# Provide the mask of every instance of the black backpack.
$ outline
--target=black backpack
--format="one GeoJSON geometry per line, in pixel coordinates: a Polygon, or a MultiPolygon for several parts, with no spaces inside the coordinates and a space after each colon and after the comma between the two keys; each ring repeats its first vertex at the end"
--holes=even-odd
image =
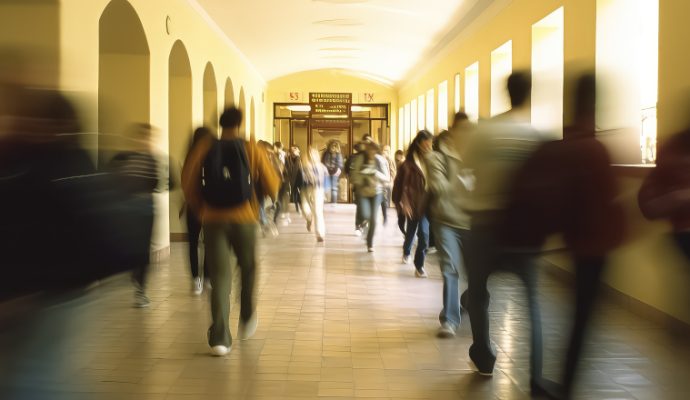
{"type": "Polygon", "coordinates": [[[210,205],[217,208],[227,208],[237,206],[249,200],[252,195],[252,183],[244,139],[235,139],[233,140],[215,140],[204,161],[202,169],[202,194],[205,201],[210,205]]]}

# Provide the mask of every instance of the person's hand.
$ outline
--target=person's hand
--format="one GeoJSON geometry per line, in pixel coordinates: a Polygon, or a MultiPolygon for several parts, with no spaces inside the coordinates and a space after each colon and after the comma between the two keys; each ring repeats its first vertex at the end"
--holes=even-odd
{"type": "Polygon", "coordinates": [[[334,175],[335,176],[340,176],[342,172],[340,168],[338,168],[334,175]]]}

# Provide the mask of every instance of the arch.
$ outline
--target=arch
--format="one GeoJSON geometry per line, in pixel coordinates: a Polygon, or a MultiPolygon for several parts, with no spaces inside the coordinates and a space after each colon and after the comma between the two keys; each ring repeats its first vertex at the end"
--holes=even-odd
{"type": "Polygon", "coordinates": [[[214,132],[218,132],[219,121],[218,112],[218,101],[216,77],[213,65],[209,61],[205,67],[203,79],[203,117],[204,125],[208,127],[214,132]]]}
{"type": "MultiPolygon", "coordinates": [[[[193,96],[192,70],[188,53],[182,41],[178,40],[173,44],[169,57],[169,80],[168,103],[168,137],[169,153],[171,162],[170,173],[173,177],[179,178],[182,163],[186,156],[193,128],[192,100],[193,96]]],[[[177,213],[182,208],[182,196],[169,196],[170,205],[169,210],[170,230],[173,234],[185,232],[184,228],[177,213]]]]}
{"type": "Polygon", "coordinates": [[[229,107],[235,105],[234,90],[234,89],[231,78],[228,77],[226,80],[225,87],[225,107],[229,107]]]}
{"type": "Polygon", "coordinates": [[[242,111],[244,115],[240,128],[240,133],[243,137],[248,138],[247,132],[246,127],[247,129],[246,120],[247,122],[246,106],[244,89],[242,86],[240,89],[238,102],[236,106],[242,111]]]}
{"type": "Polygon", "coordinates": [[[150,54],[149,47],[142,23],[134,8],[126,0],[112,0],[104,10],[99,20],[99,82],[98,105],[98,126],[100,134],[98,148],[99,165],[109,162],[111,152],[118,147],[111,134],[122,134],[128,125],[135,123],[150,123],[150,54]]]}
{"type": "Polygon", "coordinates": [[[256,138],[257,134],[256,129],[256,118],[255,101],[253,97],[252,97],[250,101],[249,116],[249,127],[250,137],[252,138],[256,138]]]}

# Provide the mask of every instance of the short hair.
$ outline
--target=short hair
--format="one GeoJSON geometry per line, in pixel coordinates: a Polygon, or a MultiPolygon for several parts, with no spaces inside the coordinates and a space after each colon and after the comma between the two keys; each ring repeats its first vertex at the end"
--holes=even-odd
{"type": "Polygon", "coordinates": [[[395,155],[396,156],[401,155],[399,156],[404,156],[404,151],[399,149],[400,150],[396,150],[395,155]]]}
{"type": "Polygon", "coordinates": [[[365,133],[362,137],[362,141],[366,142],[368,141],[372,141],[373,143],[373,138],[369,133],[365,133]]]}
{"type": "Polygon", "coordinates": [[[205,137],[212,137],[214,136],[212,132],[209,128],[205,127],[198,127],[194,132],[192,142],[194,144],[198,142],[200,140],[205,137]]]}
{"type": "Polygon", "coordinates": [[[469,118],[467,114],[463,111],[458,111],[454,116],[453,125],[469,120],[469,118]]]}
{"type": "Polygon", "coordinates": [[[220,124],[222,128],[236,128],[240,126],[242,122],[243,116],[242,111],[235,107],[228,107],[223,113],[220,118],[220,124]]]}
{"type": "Polygon", "coordinates": [[[528,72],[522,71],[512,72],[507,81],[507,89],[509,94],[512,107],[516,107],[521,106],[530,98],[532,85],[531,78],[528,72]]]}
{"type": "Polygon", "coordinates": [[[280,150],[284,149],[283,148],[283,146],[282,142],[278,141],[277,140],[274,144],[274,148],[275,147],[280,150]]]}

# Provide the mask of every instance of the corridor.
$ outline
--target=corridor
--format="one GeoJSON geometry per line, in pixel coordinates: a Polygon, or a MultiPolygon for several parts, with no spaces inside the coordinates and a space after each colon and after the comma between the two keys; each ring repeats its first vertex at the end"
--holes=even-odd
{"type": "MultiPolygon", "coordinates": [[[[363,240],[353,235],[354,208],[348,205],[326,205],[327,232],[325,245],[316,245],[313,234],[307,233],[302,219],[292,212],[292,225],[280,228],[280,237],[260,240],[259,325],[256,335],[248,341],[235,341],[228,357],[209,357],[205,335],[210,319],[206,293],[198,297],[191,294],[185,244],[174,243],[170,260],[153,266],[149,294],[152,304],[146,309],[131,308],[132,288],[125,277],[106,283],[83,302],[80,317],[89,323],[72,323],[68,347],[63,349],[59,367],[50,368],[54,376],[34,374],[28,383],[42,392],[42,398],[57,400],[308,399],[362,398],[403,399],[529,399],[527,316],[519,283],[510,276],[500,275],[492,279],[492,334],[498,350],[498,363],[492,379],[473,374],[468,367],[469,321],[465,313],[457,339],[436,339],[442,287],[436,255],[427,258],[428,279],[415,279],[413,267],[400,264],[402,236],[392,222],[377,234],[374,254],[367,253],[363,240]]],[[[610,303],[603,303],[585,356],[577,399],[690,399],[690,383],[687,379],[690,342],[673,341],[664,330],[610,303]]],[[[540,299],[543,309],[545,344],[545,376],[558,380],[568,320],[566,287],[547,273],[540,274],[540,299]]],[[[232,326],[236,328],[237,308],[233,300],[232,326]]]]}

